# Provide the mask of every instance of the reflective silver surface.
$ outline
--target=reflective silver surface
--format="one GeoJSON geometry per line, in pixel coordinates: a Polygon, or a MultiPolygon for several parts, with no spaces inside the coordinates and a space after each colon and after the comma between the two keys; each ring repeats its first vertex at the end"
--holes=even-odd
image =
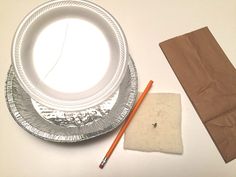
{"type": "Polygon", "coordinates": [[[65,0],[57,0],[44,3],[27,15],[18,28],[13,41],[12,50],[12,60],[17,79],[22,87],[32,98],[40,103],[49,107],[68,111],[81,110],[95,105],[105,100],[117,90],[125,74],[127,68],[128,54],[127,43],[123,32],[116,20],[106,11],[97,5],[87,1],[65,0]]]}
{"type": "Polygon", "coordinates": [[[96,137],[111,131],[121,124],[123,120],[127,117],[135,102],[137,94],[137,89],[138,83],[136,69],[132,59],[129,59],[128,64],[128,69],[124,78],[118,90],[108,99],[100,104],[84,110],[71,112],[55,110],[42,105],[32,100],[31,98],[23,89],[19,84],[15,76],[12,66],[9,71],[6,83],[6,100],[8,104],[8,108],[16,122],[27,131],[32,134],[43,139],[55,142],[77,142],[96,137]]]}

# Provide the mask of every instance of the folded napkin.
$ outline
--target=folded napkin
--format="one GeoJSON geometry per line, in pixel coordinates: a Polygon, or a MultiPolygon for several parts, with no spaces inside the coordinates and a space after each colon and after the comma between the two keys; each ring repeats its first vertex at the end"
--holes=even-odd
{"type": "Polygon", "coordinates": [[[149,93],[145,98],[140,108],[131,122],[125,133],[124,148],[126,149],[144,151],[156,151],[168,153],[176,153],[180,154],[183,152],[183,148],[181,134],[181,100],[179,94],[165,93],[149,93]]]}
{"type": "Polygon", "coordinates": [[[176,75],[190,99],[214,142],[225,161],[228,162],[236,158],[236,71],[234,67],[230,62],[217,42],[207,27],[174,38],[161,43],[160,46],[176,75]]]}

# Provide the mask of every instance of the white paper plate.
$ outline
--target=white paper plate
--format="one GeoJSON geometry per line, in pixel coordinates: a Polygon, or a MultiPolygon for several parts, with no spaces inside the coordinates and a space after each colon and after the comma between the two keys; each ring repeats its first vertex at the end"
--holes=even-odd
{"type": "Polygon", "coordinates": [[[52,108],[69,111],[84,109],[98,104],[105,100],[117,90],[126,72],[127,67],[128,53],[127,43],[121,28],[115,19],[106,11],[100,7],[90,2],[84,1],[67,0],[57,1],[48,2],[39,6],[26,16],[19,26],[14,38],[12,49],[12,59],[14,68],[18,81],[25,91],[36,101],[52,108]]]}

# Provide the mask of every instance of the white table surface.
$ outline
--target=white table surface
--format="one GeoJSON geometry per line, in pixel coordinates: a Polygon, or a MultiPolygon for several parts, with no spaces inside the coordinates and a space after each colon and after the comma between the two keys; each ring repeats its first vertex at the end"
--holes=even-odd
{"type": "Polygon", "coordinates": [[[117,133],[117,131],[111,133],[105,136],[84,143],[67,145],[46,142],[31,135],[18,126],[9,113],[5,102],[4,93],[5,80],[7,72],[11,63],[11,55],[10,51],[12,38],[17,27],[21,20],[30,10],[44,1],[40,0],[0,0],[0,97],[0,177],[73,177],[86,176],[91,177],[95,176],[144,177],[217,177],[236,177],[236,160],[226,164],[224,162],[186,95],[165,58],[158,45],[160,42],[175,36],[189,32],[202,27],[208,26],[211,31],[233,64],[236,66],[236,0],[225,0],[218,1],[214,0],[200,1],[178,0],[151,0],[147,1],[135,0],[94,0],[94,2],[100,5],[110,12],[120,23],[126,35],[129,45],[129,50],[135,62],[138,71],[139,81],[139,90],[142,91],[149,80],[153,79],[155,83],[151,92],[170,92],[181,93],[182,99],[182,134],[184,149],[183,155],[178,155],[159,153],[148,153],[125,150],[123,148],[123,138],[120,142],[109,161],[103,170],[98,168],[99,164],[112,142],[117,133]]]}

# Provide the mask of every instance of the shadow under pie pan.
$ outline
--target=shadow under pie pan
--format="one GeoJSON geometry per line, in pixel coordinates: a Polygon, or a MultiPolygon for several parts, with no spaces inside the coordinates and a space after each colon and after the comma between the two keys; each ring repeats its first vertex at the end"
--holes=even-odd
{"type": "Polygon", "coordinates": [[[118,127],[125,119],[133,107],[137,96],[137,82],[138,82],[136,69],[133,61],[130,56],[128,63],[128,68],[124,78],[120,85],[118,90],[110,97],[108,99],[97,105],[80,111],[62,111],[50,108],[47,107],[35,101],[25,92],[16,79],[13,67],[10,67],[6,83],[6,99],[9,110],[16,122],[23,128],[33,135],[34,135],[45,140],[56,142],[64,142],[68,143],[73,142],[78,142],[96,137],[109,132],[118,127]]]}

